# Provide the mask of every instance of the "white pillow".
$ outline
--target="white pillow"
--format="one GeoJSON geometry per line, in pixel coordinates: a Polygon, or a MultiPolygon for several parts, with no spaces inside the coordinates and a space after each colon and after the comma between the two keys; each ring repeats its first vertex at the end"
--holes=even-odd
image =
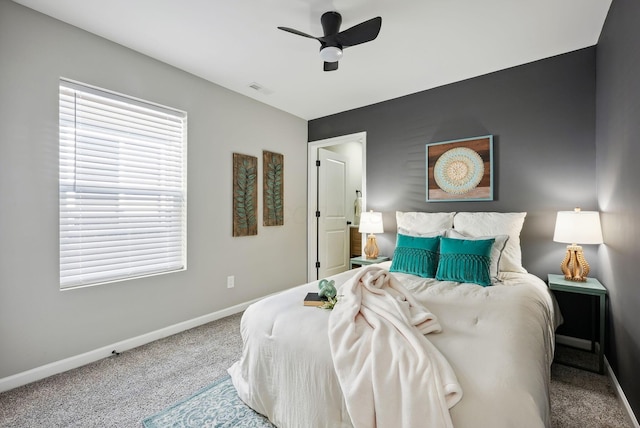
{"type": "Polygon", "coordinates": [[[447,230],[446,236],[450,238],[472,240],[480,240],[493,239],[495,240],[491,250],[490,263],[490,277],[493,283],[498,280],[499,264],[502,256],[502,253],[509,238],[508,235],[474,237],[468,236],[459,232],[454,229],[447,230]]]}
{"type": "Polygon", "coordinates": [[[455,215],[454,220],[454,229],[462,234],[473,237],[508,235],[508,239],[499,262],[498,271],[504,271],[527,273],[526,269],[522,265],[522,260],[520,242],[520,234],[527,212],[515,213],[475,212],[460,212],[455,215]]]}
{"type": "Polygon", "coordinates": [[[404,235],[421,237],[443,235],[445,230],[453,227],[454,212],[447,213],[407,212],[396,211],[397,232],[404,235]]]}

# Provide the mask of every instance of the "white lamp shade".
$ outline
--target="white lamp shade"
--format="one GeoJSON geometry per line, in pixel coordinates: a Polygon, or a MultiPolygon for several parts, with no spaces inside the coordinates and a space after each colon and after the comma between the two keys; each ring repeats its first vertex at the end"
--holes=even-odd
{"type": "Polygon", "coordinates": [[[603,240],[599,215],[598,211],[584,211],[576,210],[574,211],[559,211],[557,215],[553,240],[557,242],[573,244],[602,244],[603,240]]]}
{"type": "Polygon", "coordinates": [[[368,211],[370,212],[363,212],[360,219],[359,232],[362,233],[384,233],[383,227],[382,214],[383,213],[379,212],[368,211]]]}

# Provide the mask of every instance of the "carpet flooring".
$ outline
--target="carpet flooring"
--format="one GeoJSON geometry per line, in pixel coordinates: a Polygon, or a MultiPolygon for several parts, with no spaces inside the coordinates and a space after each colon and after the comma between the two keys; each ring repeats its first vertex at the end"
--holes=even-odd
{"type": "MultiPolygon", "coordinates": [[[[182,401],[226,375],[226,369],[241,356],[242,345],[239,333],[240,314],[236,314],[73,370],[0,394],[0,428],[101,427],[140,428],[144,419],[182,401]]],[[[607,377],[582,370],[555,364],[552,367],[551,399],[552,415],[552,428],[624,428],[630,426],[607,377]]]]}

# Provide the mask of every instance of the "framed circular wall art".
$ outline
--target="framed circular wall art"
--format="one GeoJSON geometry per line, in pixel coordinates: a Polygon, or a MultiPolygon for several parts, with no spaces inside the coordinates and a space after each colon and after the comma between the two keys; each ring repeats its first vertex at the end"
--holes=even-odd
{"type": "Polygon", "coordinates": [[[427,201],[484,201],[493,200],[493,135],[484,136],[426,144],[427,180],[427,201]]]}

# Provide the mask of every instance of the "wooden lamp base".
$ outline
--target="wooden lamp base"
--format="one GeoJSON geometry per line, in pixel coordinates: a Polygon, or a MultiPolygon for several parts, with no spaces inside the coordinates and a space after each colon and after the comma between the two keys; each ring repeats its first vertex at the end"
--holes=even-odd
{"type": "Polygon", "coordinates": [[[376,238],[374,234],[369,234],[367,238],[367,242],[364,248],[364,252],[367,259],[374,259],[378,258],[379,252],[378,246],[377,245],[376,238]]]}
{"type": "Polygon", "coordinates": [[[580,282],[585,282],[590,269],[589,265],[584,257],[582,247],[575,244],[567,245],[567,253],[561,265],[561,269],[566,280],[580,282]]]}

